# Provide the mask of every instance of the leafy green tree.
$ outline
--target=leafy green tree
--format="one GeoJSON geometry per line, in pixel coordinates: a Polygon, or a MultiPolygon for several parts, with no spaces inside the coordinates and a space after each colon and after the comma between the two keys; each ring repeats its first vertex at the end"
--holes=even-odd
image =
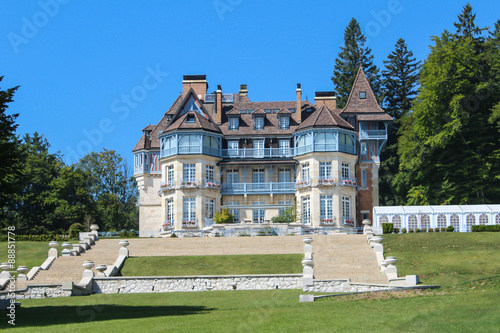
{"type": "Polygon", "coordinates": [[[381,81],[378,67],[373,62],[374,57],[371,53],[371,49],[365,46],[366,38],[362,32],[358,22],[355,18],[352,18],[345,30],[344,35],[344,45],[336,58],[332,79],[337,99],[337,105],[340,109],[345,106],[359,68],[360,60],[363,65],[363,68],[367,78],[370,83],[375,95],[379,97],[379,103],[382,99],[381,90],[381,81]]]}
{"type": "Polygon", "coordinates": [[[221,212],[216,212],[213,219],[215,223],[219,224],[234,223],[234,216],[230,214],[230,212],[228,208],[225,208],[220,211],[221,212]]]}
{"type": "Polygon", "coordinates": [[[295,206],[287,208],[283,211],[277,216],[272,217],[272,223],[292,223],[296,221],[297,216],[296,212],[296,208],[295,206]]]}
{"type": "Polygon", "coordinates": [[[499,154],[500,138],[495,126],[491,121],[492,114],[500,100],[499,72],[494,70],[498,64],[498,49],[489,45],[492,41],[486,40],[480,33],[484,30],[475,26],[473,14],[468,4],[459,18],[456,34],[445,31],[438,37],[433,37],[434,44],[431,48],[431,52],[423,65],[420,77],[420,88],[411,115],[404,120],[399,149],[401,163],[399,177],[410,184],[407,204],[470,204],[496,202],[500,199],[499,154]]]}
{"type": "Polygon", "coordinates": [[[408,117],[412,104],[417,92],[416,87],[418,82],[420,61],[416,61],[411,50],[409,50],[404,39],[400,38],[395,45],[395,50],[388,55],[388,60],[384,60],[385,70],[382,71],[385,94],[383,104],[384,108],[395,120],[389,130],[387,145],[383,151],[381,156],[380,179],[380,200],[382,205],[403,205],[406,201],[407,187],[407,183],[397,183],[395,175],[399,172],[398,140],[401,133],[399,132],[403,118],[408,117]]]}
{"type": "MultiPolygon", "coordinates": [[[[10,115],[6,114],[8,104],[12,102],[14,94],[18,87],[14,87],[6,90],[0,90],[0,215],[0,220],[3,220],[2,224],[8,225],[7,216],[12,214],[8,211],[8,207],[12,202],[13,196],[19,191],[20,187],[19,179],[21,174],[20,161],[21,160],[20,143],[16,135],[16,129],[18,125],[15,122],[18,114],[10,115]]],[[[3,79],[3,76],[0,76],[0,83],[3,79]]]]}
{"type": "Polygon", "coordinates": [[[95,210],[92,215],[98,225],[104,230],[136,229],[138,225],[138,210],[136,205],[138,194],[136,183],[134,178],[130,176],[127,166],[122,157],[114,151],[104,149],[101,153],[92,152],[83,157],[77,164],[77,168],[82,169],[90,179],[89,190],[95,204],[95,210]]]}

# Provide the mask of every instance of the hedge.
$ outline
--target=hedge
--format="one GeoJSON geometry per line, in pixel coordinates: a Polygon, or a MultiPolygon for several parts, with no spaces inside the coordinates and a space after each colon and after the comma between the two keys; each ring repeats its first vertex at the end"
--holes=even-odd
{"type": "MultiPolygon", "coordinates": [[[[55,235],[44,234],[40,235],[16,235],[15,238],[16,241],[32,241],[49,242],[54,240],[55,241],[68,241],[69,239],[68,235],[55,235]]],[[[0,237],[0,242],[6,242],[8,241],[8,237],[7,235],[3,235],[1,236],[0,237]]]]}
{"type": "Polygon", "coordinates": [[[473,225],[472,228],[472,232],[500,232],[500,225],[473,225]]]}
{"type": "Polygon", "coordinates": [[[393,224],[391,223],[382,223],[383,234],[389,234],[393,232],[393,224]]]}

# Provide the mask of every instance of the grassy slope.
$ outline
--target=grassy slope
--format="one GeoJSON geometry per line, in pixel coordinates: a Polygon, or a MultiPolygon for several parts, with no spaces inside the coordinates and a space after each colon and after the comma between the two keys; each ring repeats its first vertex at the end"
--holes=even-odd
{"type": "MultiPolygon", "coordinates": [[[[37,242],[21,241],[17,241],[13,244],[15,244],[16,252],[15,251],[16,259],[16,267],[21,265],[28,266],[29,268],[42,265],[47,258],[49,249],[48,242],[37,242]]],[[[6,262],[8,257],[8,242],[0,242],[0,262],[6,262]]]]}
{"type": "Polygon", "coordinates": [[[263,274],[277,274],[298,273],[302,272],[301,260],[304,256],[300,254],[290,254],[288,255],[236,255],[202,256],[162,257],[132,257],[127,260],[121,272],[123,276],[167,276],[200,275],[263,274]]]}
{"type": "MultiPolygon", "coordinates": [[[[22,301],[22,308],[16,312],[16,331],[36,332],[45,331],[70,332],[76,331],[115,332],[144,331],[151,332],[230,332],[241,331],[264,332],[355,332],[366,331],[389,332],[498,332],[500,328],[500,278],[497,252],[500,241],[500,233],[458,234],[438,234],[386,235],[384,241],[387,253],[398,257],[399,274],[420,274],[424,283],[440,283],[445,288],[421,292],[378,293],[322,299],[312,303],[298,303],[299,290],[243,291],[188,293],[106,295],[22,301]],[[472,256],[468,260],[461,255],[472,256]]],[[[0,322],[0,328],[8,327],[5,319],[0,322]]]]}

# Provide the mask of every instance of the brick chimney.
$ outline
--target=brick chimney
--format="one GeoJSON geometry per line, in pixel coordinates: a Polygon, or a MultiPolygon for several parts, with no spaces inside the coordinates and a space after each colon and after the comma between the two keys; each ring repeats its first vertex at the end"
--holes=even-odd
{"type": "Polygon", "coordinates": [[[240,86],[239,95],[242,96],[247,96],[248,93],[247,86],[246,84],[241,84],[240,86]]]}
{"type": "Polygon", "coordinates": [[[183,98],[187,94],[190,88],[193,88],[194,91],[200,100],[204,101],[205,95],[207,92],[208,88],[208,84],[206,80],[206,75],[185,75],[184,74],[182,83],[183,87],[183,98]]]}
{"type": "Polygon", "coordinates": [[[297,83],[297,87],[296,92],[297,100],[296,111],[293,115],[292,113],[292,118],[297,122],[295,123],[300,124],[301,122],[301,113],[302,105],[301,98],[302,94],[301,85],[300,83],[297,83]]]}
{"type": "Polygon", "coordinates": [[[333,110],[337,108],[335,92],[331,91],[324,91],[322,92],[315,92],[315,104],[318,109],[322,104],[326,105],[329,109],[333,110]]]}
{"type": "Polygon", "coordinates": [[[218,85],[215,94],[215,108],[216,112],[215,121],[219,126],[221,124],[222,116],[222,94],[221,85],[218,85]]]}

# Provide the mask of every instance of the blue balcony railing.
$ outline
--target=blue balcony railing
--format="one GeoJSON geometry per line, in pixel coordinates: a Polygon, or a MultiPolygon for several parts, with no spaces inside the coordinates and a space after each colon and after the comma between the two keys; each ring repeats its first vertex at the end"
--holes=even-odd
{"type": "Polygon", "coordinates": [[[362,139],[387,139],[387,131],[385,130],[360,130],[359,135],[361,140],[362,139]]]}
{"type": "Polygon", "coordinates": [[[224,195],[232,194],[259,193],[267,194],[274,193],[295,193],[295,182],[278,182],[276,183],[228,183],[222,184],[222,189],[221,193],[224,195]]]}
{"type": "Polygon", "coordinates": [[[222,149],[222,157],[225,158],[276,158],[291,157],[295,156],[294,152],[294,148],[241,148],[237,149],[222,149]]]}

